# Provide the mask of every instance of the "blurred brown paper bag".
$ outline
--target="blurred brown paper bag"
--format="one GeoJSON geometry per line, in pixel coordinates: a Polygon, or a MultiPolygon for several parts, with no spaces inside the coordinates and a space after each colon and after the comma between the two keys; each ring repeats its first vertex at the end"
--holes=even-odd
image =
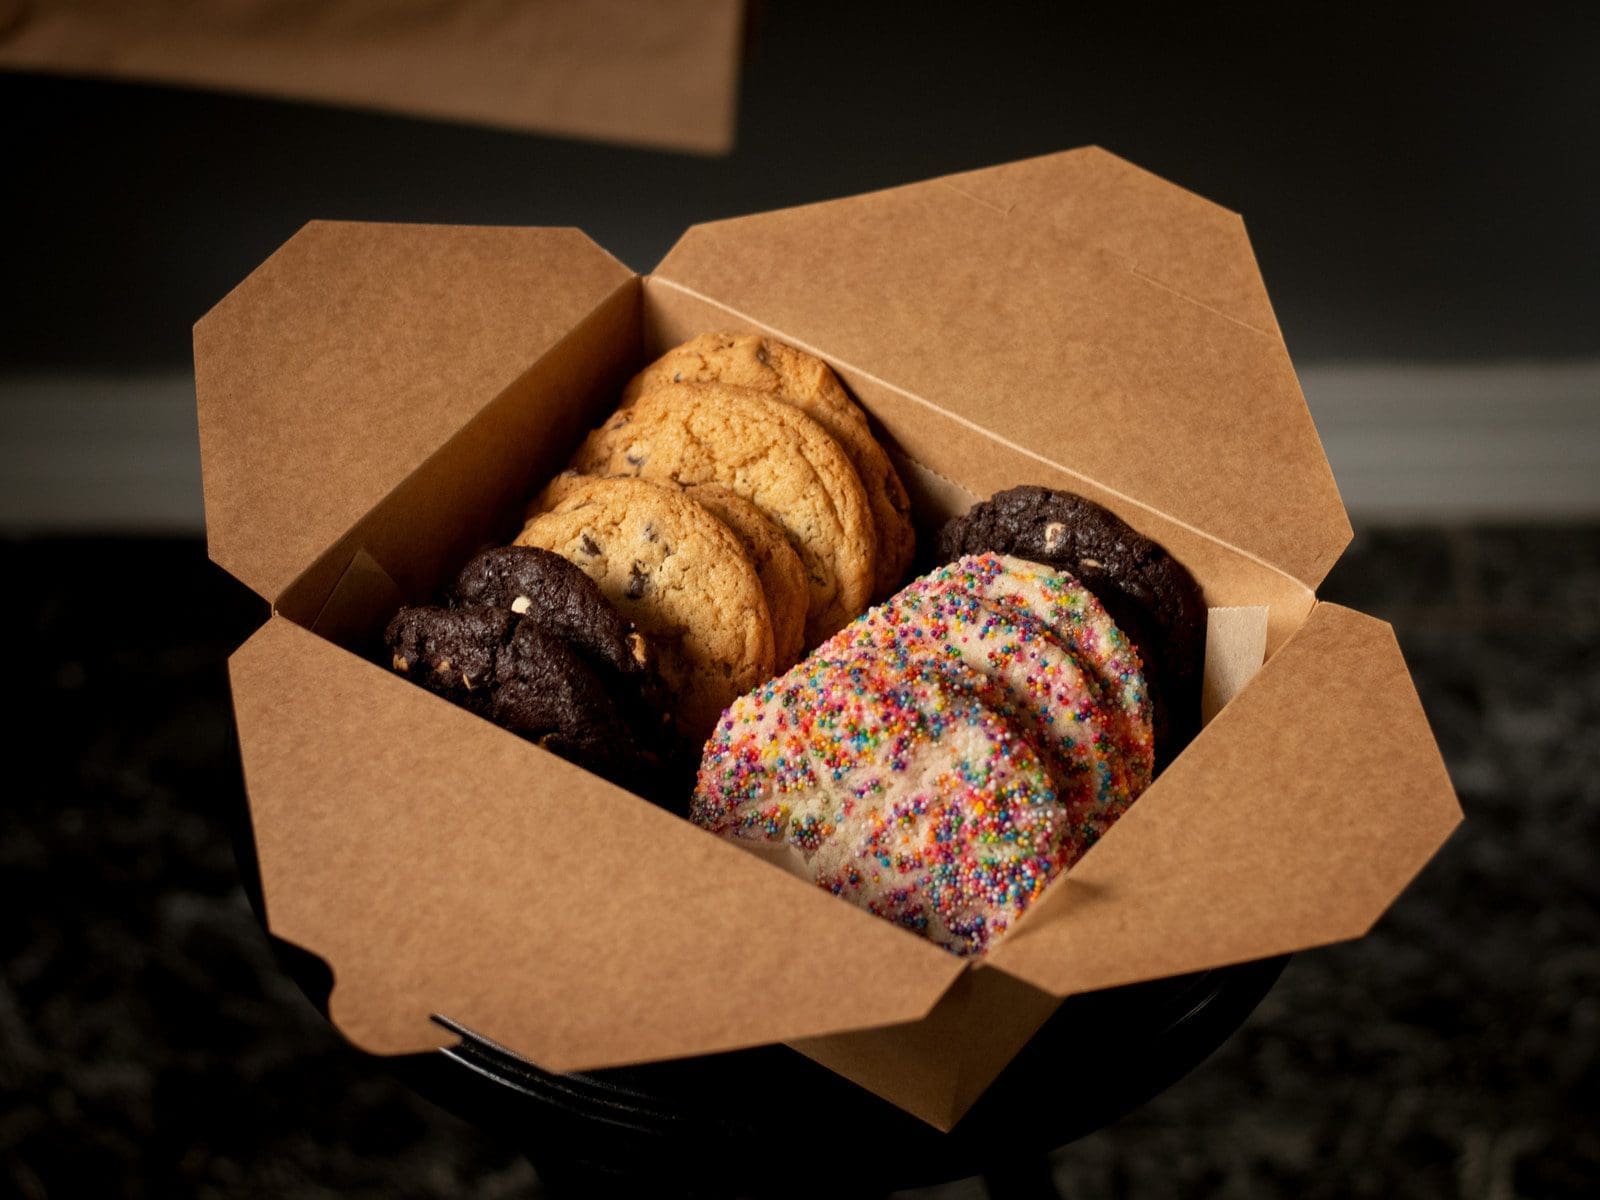
{"type": "Polygon", "coordinates": [[[727,152],[733,144],[743,7],[740,0],[0,0],[0,67],[195,85],[431,116],[537,132],[714,154],[727,152]]]}

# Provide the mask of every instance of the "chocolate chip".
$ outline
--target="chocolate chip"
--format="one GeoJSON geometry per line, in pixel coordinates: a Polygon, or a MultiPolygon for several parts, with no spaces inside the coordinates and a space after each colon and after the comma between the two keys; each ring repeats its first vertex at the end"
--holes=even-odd
{"type": "Polygon", "coordinates": [[[625,454],[625,461],[631,466],[638,468],[643,466],[646,460],[644,456],[636,454],[630,451],[625,454]]]}
{"type": "Polygon", "coordinates": [[[651,523],[647,522],[643,528],[643,534],[647,541],[654,543],[659,540],[659,535],[657,531],[651,523]]]}
{"type": "Polygon", "coordinates": [[[648,573],[639,562],[635,560],[630,569],[629,582],[625,592],[628,598],[637,600],[643,597],[650,588],[648,573]]]}
{"type": "Polygon", "coordinates": [[[649,647],[643,636],[636,632],[629,635],[628,642],[629,649],[637,662],[642,665],[650,662],[650,654],[649,647]]]}
{"type": "Polygon", "coordinates": [[[601,553],[601,548],[588,533],[584,533],[581,537],[580,546],[585,555],[596,556],[601,553]]]}
{"type": "Polygon", "coordinates": [[[765,346],[758,346],[755,352],[755,356],[762,365],[769,365],[769,354],[765,346]]]}

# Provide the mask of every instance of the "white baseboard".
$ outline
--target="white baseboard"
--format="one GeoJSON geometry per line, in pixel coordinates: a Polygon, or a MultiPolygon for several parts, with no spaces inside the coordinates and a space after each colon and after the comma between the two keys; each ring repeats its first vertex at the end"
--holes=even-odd
{"type": "MultiPolygon", "coordinates": [[[[1600,359],[1575,362],[1466,365],[1360,364],[1307,366],[1300,376],[1347,507],[1357,522],[1436,522],[1600,519],[1600,359]]],[[[193,384],[187,373],[137,376],[23,376],[0,378],[0,528],[8,532],[199,534],[203,522],[193,384]]]]}
{"type": "Polygon", "coordinates": [[[193,378],[185,373],[128,376],[33,376],[0,378],[0,527],[12,532],[199,534],[204,528],[193,378]]]}
{"type": "Polygon", "coordinates": [[[1347,507],[1355,520],[1441,522],[1591,519],[1600,517],[1600,359],[1561,363],[1342,365],[1312,366],[1301,371],[1301,381],[1347,507]]]}

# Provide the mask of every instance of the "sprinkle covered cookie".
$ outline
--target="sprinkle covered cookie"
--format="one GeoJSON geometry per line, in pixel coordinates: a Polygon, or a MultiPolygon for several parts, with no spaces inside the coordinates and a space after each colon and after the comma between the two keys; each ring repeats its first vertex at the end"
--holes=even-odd
{"type": "Polygon", "coordinates": [[[961,954],[980,952],[1134,800],[1150,779],[1151,722],[1138,657],[1082,585],[1068,575],[1000,556],[964,558],[919,580],[835,635],[791,671],[733,703],[706,746],[691,807],[691,819],[728,837],[787,844],[800,854],[818,884],[961,954]]]}
{"type": "Polygon", "coordinates": [[[958,682],[928,663],[887,660],[872,652],[834,653],[832,646],[729,709],[704,757],[690,817],[709,829],[737,837],[790,844],[804,855],[818,885],[961,954],[979,952],[1053,876],[1069,817],[1042,762],[1011,724],[958,682]]]}
{"type": "Polygon", "coordinates": [[[1022,729],[1048,766],[1085,849],[1151,781],[1153,761],[1150,710],[1138,655],[1087,590],[1074,577],[1013,558],[982,554],[918,578],[889,604],[873,609],[847,629],[851,646],[909,662],[929,661],[951,676],[968,677],[979,697],[1022,729]]]}

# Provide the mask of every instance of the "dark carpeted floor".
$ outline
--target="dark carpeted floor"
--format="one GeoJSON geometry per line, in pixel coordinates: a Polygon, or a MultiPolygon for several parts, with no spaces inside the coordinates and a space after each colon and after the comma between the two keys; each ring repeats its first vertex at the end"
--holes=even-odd
{"type": "MultiPolygon", "coordinates": [[[[534,1196],[540,1186],[518,1152],[416,1097],[376,1063],[345,1047],[277,967],[239,886],[228,828],[239,790],[222,660],[261,617],[253,600],[205,562],[199,543],[45,541],[4,544],[6,625],[21,636],[12,782],[1,810],[0,1193],[22,1196],[534,1196]]],[[[1600,681],[1600,528],[1364,531],[1323,592],[1395,622],[1469,821],[1367,940],[1298,956],[1245,1028],[1193,1075],[1118,1124],[1055,1153],[1052,1169],[1062,1196],[1580,1197],[1600,1190],[1600,681]]],[[[981,1197],[972,1181],[915,1195],[981,1197]]]]}

